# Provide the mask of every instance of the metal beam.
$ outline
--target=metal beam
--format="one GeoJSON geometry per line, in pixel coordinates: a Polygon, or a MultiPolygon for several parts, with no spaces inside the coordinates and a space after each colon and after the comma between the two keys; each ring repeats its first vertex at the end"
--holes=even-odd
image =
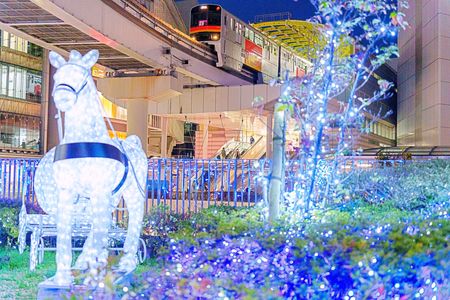
{"type": "Polygon", "coordinates": [[[131,57],[125,56],[103,56],[98,59],[100,60],[113,60],[126,59],[137,60],[131,57]]]}
{"type": "Polygon", "coordinates": [[[6,23],[7,25],[12,26],[47,26],[58,25],[62,25],[65,23],[62,21],[50,21],[46,22],[22,22],[6,23]]]}
{"type": "MultiPolygon", "coordinates": [[[[152,67],[158,64],[153,60],[151,60],[143,55],[136,52],[131,49],[126,47],[106,36],[95,28],[88,24],[84,21],[71,14],[68,10],[70,5],[64,9],[65,3],[70,4],[69,0],[52,1],[50,0],[31,0],[31,2],[61,20],[66,24],[76,28],[80,31],[118,51],[127,55],[134,59],[139,61],[142,63],[152,67]]],[[[91,3],[94,4],[99,5],[101,4],[96,1],[91,3]]],[[[83,4],[86,5],[87,1],[84,1],[83,4]]],[[[85,12],[79,12],[82,14],[85,12]]]]}
{"type": "Polygon", "coordinates": [[[95,45],[102,44],[101,42],[97,41],[77,41],[71,42],[65,41],[61,41],[59,42],[53,42],[49,44],[54,45],[95,45]]]}
{"type": "Polygon", "coordinates": [[[29,41],[33,43],[49,50],[55,51],[67,57],[69,54],[69,52],[37,38],[15,28],[6,23],[0,22],[0,30],[4,30],[29,41]]]}

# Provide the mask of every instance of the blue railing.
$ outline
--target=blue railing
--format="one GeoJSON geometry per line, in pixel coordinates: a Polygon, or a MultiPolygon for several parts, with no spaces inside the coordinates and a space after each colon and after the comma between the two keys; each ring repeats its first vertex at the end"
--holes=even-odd
{"type": "MultiPolygon", "coordinates": [[[[181,159],[149,159],[148,164],[148,198],[145,205],[147,213],[152,207],[163,205],[178,213],[191,213],[212,205],[245,206],[251,206],[264,199],[264,195],[267,191],[266,183],[270,170],[271,160],[203,160],[181,159]]],[[[33,187],[34,176],[39,159],[14,159],[0,158],[0,201],[10,203],[21,203],[23,198],[27,206],[38,207],[35,193],[33,187]]],[[[404,163],[400,161],[384,161],[353,158],[347,158],[340,163],[340,168],[343,172],[355,168],[383,168],[404,163]]],[[[286,168],[286,174],[285,191],[292,191],[294,187],[294,178],[288,174],[294,174],[303,167],[299,161],[288,161],[286,168]]]]}
{"type": "MultiPolygon", "coordinates": [[[[148,164],[148,199],[146,203],[146,212],[156,205],[163,205],[174,211],[181,213],[189,213],[213,205],[250,206],[262,200],[264,191],[264,179],[268,174],[270,167],[270,160],[207,160],[149,159],[148,164]]],[[[34,176],[39,159],[18,159],[0,158],[0,201],[10,203],[21,203],[23,199],[26,205],[37,207],[37,201],[33,186],[34,176]]]]}

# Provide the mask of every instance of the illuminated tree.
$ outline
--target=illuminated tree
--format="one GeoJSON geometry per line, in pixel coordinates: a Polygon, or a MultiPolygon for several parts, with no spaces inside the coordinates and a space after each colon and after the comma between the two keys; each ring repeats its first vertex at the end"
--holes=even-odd
{"type": "MultiPolygon", "coordinates": [[[[317,48],[311,50],[309,59],[313,64],[304,77],[290,80],[284,84],[288,86],[283,93],[275,110],[288,112],[296,121],[301,141],[300,152],[298,156],[299,170],[294,176],[296,182],[294,191],[284,195],[286,208],[300,215],[309,210],[312,203],[325,202],[336,194],[331,192],[341,181],[338,164],[343,155],[351,153],[356,129],[363,132],[368,130],[368,121],[372,123],[386,114],[381,111],[374,111],[373,104],[389,97],[392,83],[382,79],[378,80],[379,89],[371,95],[363,96],[357,92],[365,86],[376,70],[390,59],[398,56],[397,39],[398,30],[403,29],[408,25],[404,19],[404,15],[400,10],[407,7],[407,0],[310,0],[317,10],[317,15],[311,19],[320,33],[320,39],[317,48]]],[[[269,220],[278,218],[277,212],[269,209],[269,220]]],[[[279,202],[281,197],[268,200],[279,202]]],[[[274,139],[281,138],[274,133],[274,139]]],[[[273,167],[277,169],[277,161],[273,167]]]]}

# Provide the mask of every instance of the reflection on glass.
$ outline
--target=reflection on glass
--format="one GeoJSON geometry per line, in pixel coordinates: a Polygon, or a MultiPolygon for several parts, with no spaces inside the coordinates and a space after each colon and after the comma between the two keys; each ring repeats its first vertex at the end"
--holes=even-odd
{"type": "Polygon", "coordinates": [[[40,119],[37,117],[18,115],[0,112],[0,149],[15,150],[38,152],[40,145],[40,119]]]}
{"type": "Polygon", "coordinates": [[[16,66],[2,63],[0,63],[0,97],[3,96],[31,101],[36,102],[40,102],[41,98],[41,91],[42,77],[41,73],[16,66]]]}

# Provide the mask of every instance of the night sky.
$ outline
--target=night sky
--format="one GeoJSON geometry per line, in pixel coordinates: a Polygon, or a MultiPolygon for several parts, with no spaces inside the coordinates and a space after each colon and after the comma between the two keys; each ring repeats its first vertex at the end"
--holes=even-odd
{"type": "Polygon", "coordinates": [[[308,0],[208,0],[200,0],[199,3],[220,4],[222,7],[246,22],[254,22],[254,16],[259,15],[284,12],[290,12],[293,19],[297,19],[304,20],[314,15],[314,8],[308,0]]]}

